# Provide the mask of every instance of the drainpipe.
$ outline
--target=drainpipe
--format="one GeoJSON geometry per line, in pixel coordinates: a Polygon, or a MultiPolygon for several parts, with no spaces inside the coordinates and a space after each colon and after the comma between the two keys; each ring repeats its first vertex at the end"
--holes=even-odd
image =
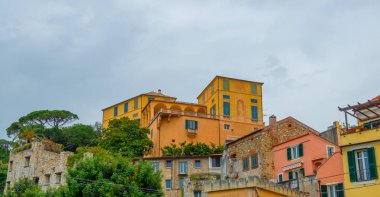
{"type": "Polygon", "coordinates": [[[218,119],[219,131],[218,129],[219,133],[219,146],[221,145],[221,141],[220,126],[220,120],[221,122],[220,117],[220,105],[219,101],[220,103],[219,93],[220,89],[219,88],[219,76],[217,81],[218,85],[217,87],[218,87],[217,95],[218,97],[218,119]]]}

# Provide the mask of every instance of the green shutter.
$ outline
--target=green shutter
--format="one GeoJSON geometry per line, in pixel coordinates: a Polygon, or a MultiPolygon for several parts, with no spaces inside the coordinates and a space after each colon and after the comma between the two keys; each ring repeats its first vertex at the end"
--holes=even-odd
{"type": "Polygon", "coordinates": [[[229,86],[229,80],[223,80],[223,90],[229,90],[230,89],[229,86]]]}
{"type": "Polygon", "coordinates": [[[255,84],[251,84],[251,94],[257,95],[255,94],[257,94],[257,85],[255,84]]]}
{"type": "Polygon", "coordinates": [[[328,197],[327,186],[325,185],[321,185],[321,197],[328,197]]]}
{"type": "Polygon", "coordinates": [[[287,159],[289,160],[293,159],[290,157],[292,157],[291,154],[291,149],[289,148],[287,148],[287,159]]]}
{"type": "Polygon", "coordinates": [[[302,169],[301,167],[300,172],[302,175],[303,176],[305,176],[305,171],[303,167],[302,169]]]}
{"type": "Polygon", "coordinates": [[[354,151],[350,151],[348,152],[347,153],[348,159],[348,163],[350,179],[351,182],[356,182],[357,180],[356,166],[355,157],[354,151]]]}
{"type": "Polygon", "coordinates": [[[283,175],[281,174],[279,174],[279,182],[282,182],[283,180],[283,175]]]}
{"type": "Polygon", "coordinates": [[[337,185],[337,197],[344,197],[344,192],[343,185],[344,184],[340,183],[338,184],[337,185]]]}
{"type": "Polygon", "coordinates": [[[298,147],[299,157],[302,157],[303,155],[303,144],[299,144],[298,147]]]}
{"type": "Polygon", "coordinates": [[[370,173],[370,178],[371,180],[379,178],[378,177],[377,172],[376,159],[375,152],[373,147],[367,149],[368,154],[368,158],[370,173]]]}
{"type": "Polygon", "coordinates": [[[189,120],[185,120],[185,128],[188,129],[189,129],[189,120]]]}
{"type": "Polygon", "coordinates": [[[198,128],[198,121],[195,121],[195,130],[199,129],[198,128]]]}
{"type": "Polygon", "coordinates": [[[292,180],[293,178],[293,172],[291,170],[288,175],[289,176],[289,180],[292,180]]]}

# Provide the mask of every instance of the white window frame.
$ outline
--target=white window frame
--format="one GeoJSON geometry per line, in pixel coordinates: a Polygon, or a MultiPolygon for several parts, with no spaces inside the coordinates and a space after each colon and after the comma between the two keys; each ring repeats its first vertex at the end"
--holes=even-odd
{"type": "Polygon", "coordinates": [[[356,169],[358,173],[357,174],[358,177],[357,177],[359,181],[369,181],[370,179],[369,173],[370,173],[368,157],[368,152],[365,148],[364,150],[359,150],[355,151],[355,155],[356,169]],[[362,169],[360,169],[360,165],[361,166],[365,167],[362,169]],[[364,153],[367,153],[365,156],[364,153]],[[364,155],[359,155],[362,154],[364,155]],[[369,166],[366,166],[367,165],[369,166]]]}
{"type": "Polygon", "coordinates": [[[230,126],[232,125],[228,124],[224,124],[224,130],[231,130],[231,127],[230,126]],[[227,125],[228,128],[226,128],[227,125]]]}
{"type": "Polygon", "coordinates": [[[159,170],[159,162],[157,161],[152,161],[152,166],[154,170],[154,172],[158,172],[159,170]]]}
{"type": "Polygon", "coordinates": [[[290,147],[291,153],[291,159],[293,160],[294,159],[298,159],[300,157],[299,154],[299,145],[298,144],[295,146],[290,147]]]}
{"type": "Polygon", "coordinates": [[[188,172],[188,162],[186,161],[180,161],[179,164],[179,174],[187,174],[188,172]]]}
{"type": "Polygon", "coordinates": [[[335,147],[334,146],[326,145],[326,154],[327,158],[330,158],[335,152],[335,147]],[[329,155],[329,148],[332,148],[333,151],[331,155],[329,155]]]}
{"type": "Polygon", "coordinates": [[[222,164],[222,158],[219,156],[211,156],[209,160],[209,167],[212,168],[220,168],[222,164]],[[218,158],[220,159],[220,166],[219,167],[215,166],[213,166],[213,164],[212,160],[215,159],[218,158]]]}

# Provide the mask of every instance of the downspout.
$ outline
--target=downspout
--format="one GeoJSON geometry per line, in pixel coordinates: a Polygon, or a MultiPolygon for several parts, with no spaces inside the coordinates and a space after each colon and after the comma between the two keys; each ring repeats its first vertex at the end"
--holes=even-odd
{"type": "Polygon", "coordinates": [[[219,146],[221,145],[221,141],[220,126],[220,120],[221,122],[220,117],[220,109],[219,105],[220,103],[219,104],[220,100],[219,96],[220,98],[219,93],[220,89],[219,88],[219,78],[218,76],[218,82],[217,80],[218,84],[218,87],[217,85],[218,89],[217,88],[218,92],[217,90],[218,102],[218,117],[219,131],[219,146]]]}

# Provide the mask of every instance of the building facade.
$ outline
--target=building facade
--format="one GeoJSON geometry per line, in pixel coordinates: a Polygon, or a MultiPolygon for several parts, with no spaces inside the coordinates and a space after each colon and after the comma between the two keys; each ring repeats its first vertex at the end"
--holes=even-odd
{"type": "Polygon", "coordinates": [[[103,110],[103,126],[106,127],[109,120],[122,117],[128,117],[140,121],[142,127],[149,128],[150,132],[149,137],[152,139],[154,146],[151,156],[157,157],[162,155],[161,149],[172,144],[178,144],[184,142],[200,142],[208,144],[224,145],[226,141],[231,141],[248,134],[263,127],[262,98],[262,83],[224,77],[216,76],[198,97],[198,103],[181,102],[172,97],[156,93],[147,93],[112,106],[103,110]],[[135,107],[133,111],[128,111],[132,102],[135,107]],[[128,106],[126,111],[124,106],[128,106]],[[120,109],[123,111],[119,114],[120,109]]]}
{"type": "Polygon", "coordinates": [[[276,145],[273,147],[274,157],[274,178],[281,184],[292,188],[296,188],[301,191],[308,192],[315,197],[326,194],[327,196],[338,197],[343,197],[343,184],[344,178],[343,173],[342,158],[340,148],[336,145],[313,132],[309,132],[305,134],[276,145]]]}
{"type": "MultiPolygon", "coordinates": [[[[221,155],[211,155],[207,156],[197,156],[159,157],[147,157],[143,159],[151,162],[155,171],[161,171],[162,175],[162,187],[165,193],[165,196],[172,197],[182,196],[184,192],[185,182],[191,179],[201,180],[202,179],[220,179],[221,159],[221,155]]],[[[195,190],[192,192],[196,195],[202,195],[203,191],[199,190],[195,190]]]]}
{"type": "Polygon", "coordinates": [[[141,121],[141,113],[143,108],[152,100],[157,100],[174,101],[177,99],[174,97],[168,96],[161,93],[161,90],[158,90],[158,92],[154,92],[154,91],[142,94],[124,101],[108,107],[102,110],[103,112],[103,117],[102,124],[104,129],[108,126],[108,122],[113,119],[119,119],[117,118],[127,117],[134,120],[141,121]]]}
{"type": "Polygon", "coordinates": [[[277,122],[275,116],[270,116],[269,125],[250,134],[231,142],[226,145],[226,156],[223,162],[223,169],[222,178],[232,179],[241,178],[245,178],[249,176],[256,176],[267,179],[272,179],[275,177],[274,170],[275,170],[274,161],[273,146],[286,141],[305,134],[312,132],[318,133],[316,131],[297,120],[291,117],[288,117],[277,122]]]}
{"type": "Polygon", "coordinates": [[[346,117],[349,115],[357,119],[357,125],[353,126],[349,126],[348,122],[345,123],[344,128],[342,128],[338,137],[339,145],[342,150],[344,174],[345,195],[348,197],[371,196],[379,196],[380,186],[380,180],[378,175],[380,160],[380,96],[375,98],[364,103],[360,103],[339,109],[344,112],[346,117]]]}
{"type": "Polygon", "coordinates": [[[11,152],[9,160],[7,179],[7,184],[6,188],[11,187],[15,184],[14,183],[21,179],[30,179],[35,181],[43,190],[47,190],[49,188],[56,188],[62,185],[66,184],[65,176],[67,172],[67,168],[66,164],[69,156],[72,155],[72,152],[63,152],[60,145],[48,140],[43,140],[39,142],[33,142],[30,144],[25,145],[22,149],[16,149],[11,152]]]}

